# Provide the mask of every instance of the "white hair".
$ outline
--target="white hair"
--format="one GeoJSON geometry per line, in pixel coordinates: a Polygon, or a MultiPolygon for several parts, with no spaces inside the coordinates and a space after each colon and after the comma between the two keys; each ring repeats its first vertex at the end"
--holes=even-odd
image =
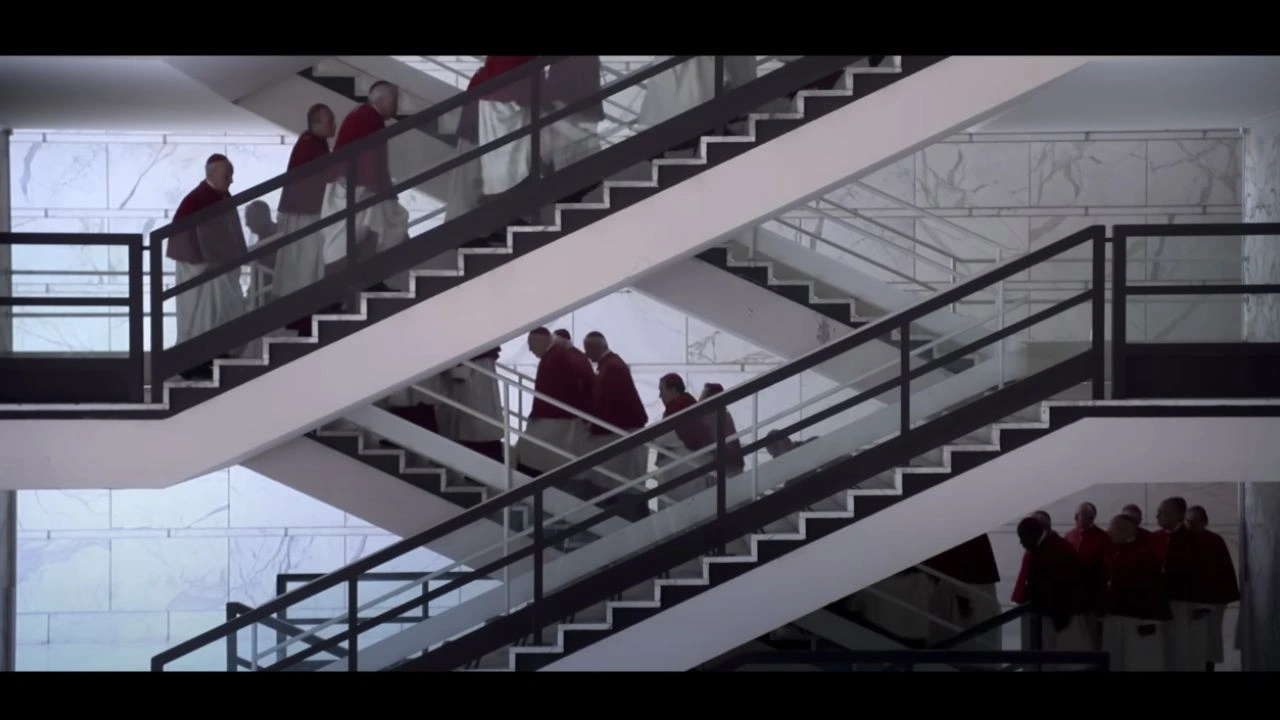
{"type": "Polygon", "coordinates": [[[372,102],[385,97],[388,98],[398,96],[399,92],[399,88],[393,84],[384,82],[375,86],[370,92],[367,99],[372,102]]]}

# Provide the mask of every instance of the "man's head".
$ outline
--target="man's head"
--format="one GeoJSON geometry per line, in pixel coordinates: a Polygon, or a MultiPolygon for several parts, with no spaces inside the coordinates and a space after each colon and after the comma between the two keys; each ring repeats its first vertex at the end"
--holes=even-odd
{"type": "Polygon", "coordinates": [[[772,458],[776,458],[790,450],[794,445],[793,441],[783,432],[775,429],[766,434],[765,440],[766,442],[765,450],[772,458]]]}
{"type": "Polygon", "coordinates": [[[273,221],[269,205],[261,200],[255,200],[245,208],[245,223],[249,230],[260,239],[273,235],[276,231],[276,227],[273,221]]]}
{"type": "Polygon", "coordinates": [[[205,178],[207,183],[216,190],[223,193],[229,193],[229,189],[233,181],[234,167],[227,157],[221,154],[213,154],[207,159],[205,169],[205,178]]]}
{"type": "Polygon", "coordinates": [[[1131,518],[1136,524],[1140,526],[1143,520],[1143,513],[1140,507],[1135,504],[1128,504],[1122,509],[1121,514],[1125,515],[1131,518]]]}
{"type": "Polygon", "coordinates": [[[1184,498],[1174,496],[1161,501],[1157,509],[1157,524],[1166,531],[1172,531],[1183,525],[1186,518],[1187,504],[1184,498]]]}
{"type": "Polygon", "coordinates": [[[1076,513],[1074,517],[1075,526],[1080,529],[1087,529],[1094,526],[1097,515],[1097,509],[1091,502],[1084,502],[1079,505],[1076,513]]]}
{"type": "Polygon", "coordinates": [[[704,400],[719,394],[725,390],[720,383],[706,383],[704,386],[699,399],[704,400]]]}
{"type": "Polygon", "coordinates": [[[670,373],[665,375],[660,379],[659,386],[659,395],[662,402],[669,403],[686,391],[686,387],[683,379],[678,374],[670,373]]]}
{"type": "Polygon", "coordinates": [[[535,356],[539,358],[543,357],[552,346],[552,336],[549,330],[544,327],[538,327],[530,332],[527,339],[529,349],[535,356]]]}
{"type": "Polygon", "coordinates": [[[553,341],[557,344],[567,347],[572,347],[572,337],[568,330],[561,328],[554,331],[553,336],[553,341]]]}
{"type": "Polygon", "coordinates": [[[385,81],[378,81],[371,86],[368,97],[368,101],[379,113],[384,119],[393,119],[398,113],[399,87],[385,81]]]}
{"type": "Polygon", "coordinates": [[[598,331],[590,331],[584,338],[584,351],[592,362],[599,363],[609,351],[608,342],[604,335],[598,331]]]}
{"type": "Polygon", "coordinates": [[[307,128],[313,134],[324,139],[332,138],[336,133],[336,121],[334,113],[327,105],[320,103],[310,107],[307,113],[307,128]]]}
{"type": "Polygon", "coordinates": [[[1045,511],[1041,510],[1037,510],[1029,516],[1035,519],[1042,524],[1045,529],[1048,530],[1052,528],[1051,516],[1045,511]]]}
{"type": "Polygon", "coordinates": [[[1207,512],[1203,506],[1198,505],[1189,507],[1186,514],[1186,522],[1189,529],[1199,532],[1206,530],[1208,523],[1207,512]]]}
{"type": "Polygon", "coordinates": [[[1120,545],[1130,543],[1136,538],[1138,526],[1131,516],[1121,514],[1114,517],[1111,521],[1108,528],[1108,533],[1115,544],[1120,545]]]}
{"type": "Polygon", "coordinates": [[[1025,549],[1029,550],[1035,548],[1039,543],[1047,532],[1047,528],[1035,517],[1029,516],[1022,519],[1017,526],[1017,535],[1021,546],[1025,549]]]}

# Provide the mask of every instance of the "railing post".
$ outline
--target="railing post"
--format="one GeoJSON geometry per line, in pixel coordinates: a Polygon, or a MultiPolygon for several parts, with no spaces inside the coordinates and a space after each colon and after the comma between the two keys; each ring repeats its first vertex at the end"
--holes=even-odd
{"type": "Polygon", "coordinates": [[[1110,243],[1112,251],[1112,287],[1111,300],[1112,306],[1111,339],[1111,368],[1112,399],[1122,399],[1126,398],[1125,387],[1125,358],[1127,327],[1127,301],[1126,297],[1127,261],[1127,235],[1122,226],[1113,226],[1110,243]]]}
{"type": "Polygon", "coordinates": [[[725,73],[725,56],[719,55],[715,55],[713,60],[714,74],[714,80],[713,97],[716,98],[720,97],[726,84],[725,73]]]}
{"type": "Polygon", "coordinates": [[[910,321],[900,324],[900,436],[908,435],[911,425],[910,400],[910,375],[911,366],[910,359],[911,355],[910,342],[910,321]]]}
{"type": "MultiPolygon", "coordinates": [[[[351,159],[346,169],[346,202],[345,209],[348,214],[344,222],[346,233],[346,257],[345,268],[349,277],[357,262],[357,251],[358,245],[356,232],[357,222],[357,213],[351,212],[357,202],[357,173],[359,157],[351,159]]],[[[348,283],[348,302],[353,303],[357,302],[359,297],[358,290],[348,283]]],[[[361,310],[358,306],[352,308],[357,311],[361,310]]]]}
{"type": "Polygon", "coordinates": [[[144,304],[143,300],[144,288],[143,277],[142,234],[130,239],[128,246],[128,291],[129,305],[128,312],[129,334],[130,377],[128,394],[130,403],[141,403],[145,401],[144,394],[146,375],[144,347],[144,304]]]}
{"type": "Polygon", "coordinates": [[[543,491],[539,490],[533,493],[533,521],[534,525],[533,540],[534,544],[533,551],[533,599],[530,611],[532,626],[532,633],[535,644],[542,644],[542,623],[540,617],[541,613],[544,587],[543,566],[544,552],[543,491]]]}
{"type": "Polygon", "coordinates": [[[1093,372],[1092,395],[1094,400],[1105,400],[1106,362],[1106,313],[1105,309],[1106,295],[1106,232],[1104,226],[1097,226],[1092,239],[1092,282],[1093,286],[1092,323],[1092,343],[1091,347],[1093,372]]]}
{"type": "MultiPolygon", "coordinates": [[[[715,460],[716,490],[716,507],[717,519],[723,518],[727,511],[727,442],[725,436],[727,430],[725,418],[728,412],[727,408],[715,410],[716,453],[715,460]]],[[[726,554],[726,545],[722,544],[718,548],[718,554],[722,555],[726,554]]]]}
{"type": "Polygon", "coordinates": [[[540,69],[531,75],[529,99],[530,111],[530,159],[529,178],[535,181],[541,178],[542,158],[541,148],[542,134],[541,114],[542,88],[541,82],[544,70],[540,69]]]}
{"type": "Polygon", "coordinates": [[[151,337],[149,354],[150,362],[150,402],[163,402],[163,384],[169,374],[164,358],[164,259],[162,248],[164,240],[152,232],[149,240],[150,304],[151,337]]]}
{"type": "MultiPolygon", "coordinates": [[[[228,672],[238,672],[238,633],[234,631],[228,634],[226,644],[226,659],[228,672]]],[[[228,603],[225,613],[225,618],[228,623],[234,620],[237,615],[236,610],[228,603]]]]}
{"type": "Polygon", "coordinates": [[[348,650],[347,667],[348,672],[358,672],[358,633],[357,629],[358,623],[359,602],[357,576],[353,576],[348,582],[348,589],[347,598],[348,602],[347,639],[348,650]]]}

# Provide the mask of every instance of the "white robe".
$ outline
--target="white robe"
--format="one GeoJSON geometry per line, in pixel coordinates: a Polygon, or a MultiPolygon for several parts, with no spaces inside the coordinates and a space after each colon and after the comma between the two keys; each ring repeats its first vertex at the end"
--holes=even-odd
{"type": "Polygon", "coordinates": [[[931,623],[927,616],[933,591],[929,576],[919,571],[912,571],[887,578],[869,588],[905,603],[911,609],[865,591],[857,593],[850,599],[851,610],[859,613],[869,622],[907,640],[928,640],[931,623]]]}
{"type": "MultiPolygon", "coordinates": [[[[382,252],[405,241],[408,236],[408,212],[394,197],[357,213],[356,218],[356,231],[362,236],[357,239],[362,241],[364,233],[372,232],[377,235],[377,252],[382,252]]],[[[347,254],[346,220],[326,226],[320,233],[323,237],[322,258],[326,265],[343,260],[347,254]]],[[[321,215],[327,218],[346,209],[347,191],[345,179],[339,179],[326,185],[321,215]]],[[[360,201],[374,194],[367,187],[356,186],[356,202],[360,201]]]]}
{"type": "MultiPolygon", "coordinates": [[[[445,372],[444,393],[449,399],[475,411],[489,420],[488,422],[456,408],[441,403],[437,410],[442,431],[447,437],[459,441],[473,443],[501,441],[504,437],[503,414],[498,380],[463,364],[445,372]]],[[[494,360],[487,358],[473,361],[478,366],[490,372],[495,372],[496,364],[494,360]]]]}
{"type": "MultiPolygon", "coordinates": [[[[655,467],[661,471],[655,476],[659,486],[672,481],[693,469],[712,462],[715,458],[714,446],[703,449],[696,457],[688,458],[694,453],[683,442],[675,431],[671,431],[654,440],[653,444],[666,451],[656,453],[655,467]]],[[[715,474],[707,474],[702,477],[689,480],[680,485],[664,490],[661,495],[677,503],[715,485],[715,474]]]]}
{"type": "Polygon", "coordinates": [[[518,440],[517,451],[518,463],[543,473],[548,472],[582,456],[583,439],[586,434],[587,423],[579,419],[555,419],[539,418],[528,420],[523,436],[518,440]],[[546,447],[548,444],[565,452],[556,452],[546,447]],[[534,439],[542,441],[535,444],[534,439]]]}
{"type": "MultiPolygon", "coordinates": [[[[995,594],[996,590],[995,584],[973,585],[960,585],[934,577],[930,579],[934,586],[930,602],[930,613],[952,625],[967,629],[999,615],[1002,608],[995,594]],[[967,616],[960,614],[959,607],[961,598],[967,598],[973,613],[967,616]]],[[[996,628],[956,647],[959,650],[985,651],[1002,649],[1001,628],[996,628]]],[[[958,631],[931,622],[930,642],[939,642],[953,637],[958,631]]]]}
{"type": "MultiPolygon", "coordinates": [[[[649,462],[649,445],[643,445],[624,452],[603,463],[600,468],[629,481],[637,480],[647,474],[649,462]]],[[[583,442],[583,455],[589,454],[618,440],[620,436],[612,434],[593,434],[587,433],[583,442]]],[[[592,479],[598,486],[611,490],[622,485],[616,477],[611,477],[600,472],[593,472],[592,479]]],[[[644,483],[637,483],[630,486],[633,490],[642,491],[646,489],[644,483]]]]}
{"type": "Polygon", "coordinates": [[[1155,621],[1112,615],[1103,618],[1102,650],[1110,655],[1110,670],[1114,672],[1159,672],[1165,670],[1163,639],[1163,623],[1155,621]],[[1149,635],[1139,635],[1139,628],[1154,628],[1154,633],[1149,635]]]}
{"type": "Polygon", "coordinates": [[[543,131],[541,150],[544,164],[555,170],[560,170],[596,153],[601,149],[601,140],[599,134],[599,122],[576,120],[571,117],[554,123],[543,131]]]}
{"type": "MultiPolygon", "coordinates": [[[[178,295],[175,299],[177,327],[176,343],[181,343],[199,336],[239,317],[246,311],[246,301],[241,284],[241,270],[237,268],[178,295]]],[[[210,268],[209,264],[199,264],[175,262],[175,284],[181,284],[199,276],[210,268]]],[[[243,346],[230,351],[232,355],[244,356],[247,347],[243,346]]]]}
{"type": "MultiPolygon", "coordinates": [[[[647,82],[647,87],[636,122],[637,126],[654,126],[713,99],[715,95],[714,56],[698,56],[693,59],[650,78],[647,82]]],[[[726,89],[740,86],[756,78],[756,56],[726,56],[725,61],[726,89]]],[[[667,60],[672,56],[656,56],[654,62],[659,63],[667,60]]]]}
{"type": "Polygon", "coordinates": [[[1202,672],[1210,658],[1209,644],[1212,615],[1212,606],[1179,601],[1170,601],[1169,605],[1173,618],[1163,625],[1165,666],[1165,671],[1202,672]]]}
{"type": "MultiPolygon", "coordinates": [[[[274,275],[272,284],[273,297],[283,297],[315,283],[324,276],[325,262],[323,258],[324,235],[321,231],[295,240],[277,250],[274,275]]],[[[272,239],[286,235],[321,220],[321,215],[307,215],[279,212],[276,217],[278,233],[272,239]]]]}
{"type": "MultiPolygon", "coordinates": [[[[512,188],[527,177],[530,165],[531,135],[525,135],[502,146],[488,151],[480,159],[483,193],[487,195],[496,195],[512,188]]],[[[530,114],[528,109],[519,103],[479,100],[478,105],[478,141],[481,146],[504,137],[529,125],[530,114]]]]}
{"type": "MultiPolygon", "coordinates": [[[[1086,615],[1080,614],[1071,617],[1067,626],[1060,631],[1055,629],[1051,618],[1045,617],[1040,618],[1042,650],[1047,651],[1074,652],[1086,652],[1094,650],[1090,625],[1090,620],[1086,615]]],[[[1068,671],[1089,669],[1093,666],[1066,664],[1047,664],[1042,667],[1046,671],[1068,671]]],[[[1031,649],[1030,632],[1030,622],[1034,622],[1034,616],[1024,616],[1022,645],[1024,649],[1031,649]]]]}
{"type": "Polygon", "coordinates": [[[1225,661],[1224,648],[1224,638],[1223,629],[1226,605],[1214,605],[1210,606],[1211,612],[1207,629],[1206,647],[1207,661],[1217,664],[1225,661]]]}

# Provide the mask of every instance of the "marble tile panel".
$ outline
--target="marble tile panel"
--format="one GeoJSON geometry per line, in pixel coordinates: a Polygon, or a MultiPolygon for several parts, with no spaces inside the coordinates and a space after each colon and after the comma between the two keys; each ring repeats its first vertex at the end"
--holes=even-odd
{"type": "MultiPolygon", "coordinates": [[[[17,271],[45,271],[52,270],[85,272],[85,277],[71,276],[82,281],[98,273],[112,270],[112,260],[116,258],[112,248],[101,246],[71,245],[18,245],[11,246],[11,267],[17,271]]],[[[107,221],[100,217],[58,218],[45,217],[14,218],[11,223],[12,232],[38,233],[99,234],[107,231],[107,221]]],[[[65,282],[69,279],[65,276],[56,280],[45,279],[45,282],[65,282]]],[[[20,276],[14,279],[17,284],[25,279],[20,276]]]]}
{"type": "Polygon", "coordinates": [[[1184,497],[1189,506],[1199,505],[1205,508],[1212,528],[1220,532],[1238,530],[1239,522],[1238,486],[1233,483],[1224,483],[1207,481],[1203,483],[1185,484],[1169,484],[1152,482],[1148,485],[1147,502],[1143,505],[1145,518],[1153,522],[1158,505],[1165,498],[1176,496],[1184,497]]]}
{"type": "Polygon", "coordinates": [[[44,613],[18,613],[16,617],[15,632],[15,645],[41,645],[49,643],[49,615],[44,613]]]}
{"type": "MultiPolygon", "coordinates": [[[[203,180],[205,163],[210,154],[227,152],[227,144],[222,142],[206,144],[111,144],[105,147],[109,161],[108,181],[110,193],[105,206],[114,208],[174,210],[185,196],[203,180]]],[[[239,181],[232,191],[239,189],[239,181]]]]}
{"type": "Polygon", "coordinates": [[[917,206],[932,208],[951,207],[1024,207],[1032,203],[1029,171],[1031,143],[989,143],[973,142],[956,144],[942,143],[933,145],[916,154],[916,183],[915,202],[917,206]]]}
{"type": "Polygon", "coordinates": [[[1121,205],[1139,206],[1146,204],[1146,186],[1147,174],[1146,143],[1142,141],[1099,141],[1093,142],[1030,143],[1031,167],[1031,204],[1037,206],[1088,206],[1121,205]]]}
{"type": "Polygon", "coordinates": [[[346,564],[346,538],[340,535],[324,536],[291,535],[279,537],[236,537],[229,540],[230,599],[253,606],[262,604],[277,596],[277,575],[291,573],[323,573],[337,570],[346,564]]]}
{"type": "Polygon", "coordinates": [[[951,282],[951,274],[938,266],[955,269],[962,279],[984,272],[995,264],[997,258],[1007,259],[1025,253],[1030,245],[1030,217],[979,217],[950,219],[948,224],[931,218],[922,217],[915,221],[914,232],[917,239],[943,252],[918,244],[915,251],[920,255],[915,264],[917,279],[933,282],[951,282]]]}
{"type": "MultiPolygon", "coordinates": [[[[19,646],[17,662],[19,671],[49,672],[114,672],[125,671],[140,672],[149,670],[151,657],[167,648],[165,643],[150,642],[123,644],[76,644],[31,645],[19,646]]],[[[206,663],[201,667],[189,669],[214,670],[225,669],[225,654],[221,666],[206,663]]]]}
{"type": "Polygon", "coordinates": [[[229,469],[230,479],[230,527],[244,528],[261,527],[287,527],[296,528],[319,527],[344,527],[345,513],[340,510],[241,466],[235,466],[229,469]]]}
{"type": "MultiPolygon", "coordinates": [[[[1197,237],[1166,237],[1154,236],[1141,239],[1135,237],[1135,242],[1145,242],[1148,272],[1146,278],[1153,281],[1174,282],[1188,280],[1225,282],[1239,282],[1242,276],[1243,260],[1241,253],[1242,240],[1239,236],[1197,237]]],[[[1147,215],[1147,222],[1151,224],[1202,224],[1237,223],[1241,221],[1240,213],[1228,214],[1203,214],[1147,215]]]]}
{"type": "Polygon", "coordinates": [[[1238,138],[1220,139],[1147,140],[1147,205],[1191,205],[1234,204],[1240,201],[1240,183],[1242,176],[1240,160],[1241,144],[1238,138]]]}
{"type": "Polygon", "coordinates": [[[223,610],[228,599],[228,538],[165,538],[161,539],[123,539],[111,541],[111,610],[223,610]]]}
{"type": "Polygon", "coordinates": [[[48,622],[50,644],[100,644],[113,645],[118,644],[164,642],[168,639],[169,618],[166,612],[147,612],[61,613],[50,614],[48,622]]]}
{"type": "Polygon", "coordinates": [[[686,315],[644,295],[630,290],[624,290],[604,297],[574,311],[571,326],[566,328],[571,332],[575,346],[581,348],[587,332],[601,331],[609,341],[610,347],[628,362],[635,364],[662,363],[684,363],[686,355],[686,315]]]}
{"type": "MultiPolygon", "coordinates": [[[[916,160],[914,154],[900,159],[889,165],[859,178],[857,180],[904,203],[910,204],[914,197],[915,187],[916,160]]],[[[900,207],[900,203],[894,203],[851,183],[830,193],[826,197],[844,207],[857,210],[891,208],[900,207]]]]}
{"type": "Polygon", "coordinates": [[[99,612],[111,609],[110,598],[111,566],[112,557],[110,541],[101,539],[82,539],[78,540],[20,540],[18,544],[17,573],[17,612],[99,612]]]}
{"type": "Polygon", "coordinates": [[[880,218],[876,220],[880,227],[858,218],[848,222],[858,230],[827,220],[811,221],[824,242],[807,243],[822,256],[834,259],[878,280],[890,282],[912,279],[915,266],[914,219],[907,217],[897,218],[880,218]]]}
{"type": "Polygon", "coordinates": [[[685,363],[692,365],[709,364],[755,364],[777,362],[779,358],[746,340],[719,329],[690,316],[687,320],[687,331],[688,343],[685,363]]]}
{"type": "Polygon", "coordinates": [[[124,529],[129,528],[227,528],[229,519],[228,484],[228,471],[222,470],[163,489],[111,490],[112,527],[124,529]]]}
{"type": "Polygon", "coordinates": [[[18,495],[18,526],[20,530],[71,530],[104,529],[110,527],[110,490],[19,490],[18,495]]]}
{"type": "Polygon", "coordinates": [[[11,200],[13,208],[95,208],[108,207],[109,168],[107,147],[99,143],[52,143],[12,142],[9,149],[9,169],[11,180],[11,200]]]}

